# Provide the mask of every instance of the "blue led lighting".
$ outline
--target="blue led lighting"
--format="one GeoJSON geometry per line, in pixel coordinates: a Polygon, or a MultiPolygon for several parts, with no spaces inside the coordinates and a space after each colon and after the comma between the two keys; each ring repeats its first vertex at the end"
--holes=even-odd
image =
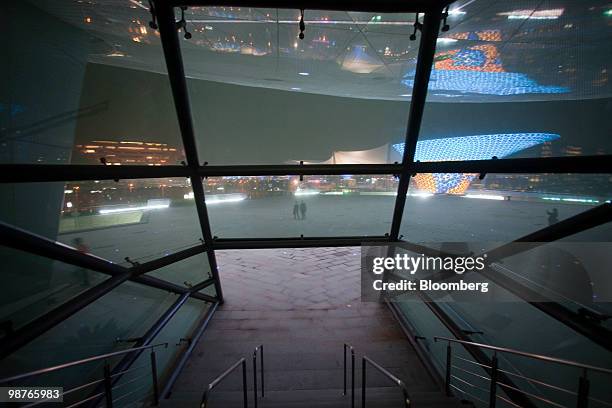
{"type": "MultiPolygon", "coordinates": [[[[429,86],[429,90],[440,91],[453,91],[467,93],[484,94],[504,96],[511,95],[536,94],[557,94],[570,92],[568,88],[555,86],[544,86],[531,79],[526,75],[520,73],[500,72],[467,71],[457,70],[432,70],[429,86]]],[[[414,86],[414,71],[405,76],[401,83],[411,88],[414,86]]]]}
{"type": "MultiPolygon", "coordinates": [[[[517,152],[540,144],[558,139],[560,135],[549,133],[513,133],[509,134],[495,134],[468,136],[417,141],[415,160],[424,162],[433,161],[448,161],[481,160],[490,159],[494,156],[502,158],[517,152]]],[[[425,189],[433,193],[463,193],[476,176],[475,174],[455,173],[434,173],[432,174],[420,174],[416,176],[416,183],[418,188],[425,189]]],[[[403,156],[405,143],[392,144],[393,149],[403,156]]]]}
{"type": "MultiPolygon", "coordinates": [[[[480,160],[489,159],[495,156],[502,158],[527,148],[546,142],[558,139],[560,135],[549,133],[511,133],[507,134],[492,134],[425,140],[417,141],[415,160],[424,161],[446,161],[469,160],[480,160]]],[[[393,144],[394,149],[403,156],[404,143],[393,144]]]]}

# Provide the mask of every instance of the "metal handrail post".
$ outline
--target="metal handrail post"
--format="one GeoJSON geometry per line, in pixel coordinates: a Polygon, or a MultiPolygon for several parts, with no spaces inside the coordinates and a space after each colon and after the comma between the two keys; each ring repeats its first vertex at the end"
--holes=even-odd
{"type": "Polygon", "coordinates": [[[452,350],[450,342],[447,343],[446,357],[446,361],[445,384],[445,393],[447,396],[451,396],[451,380],[452,350]]]}
{"type": "Polygon", "coordinates": [[[157,369],[156,354],[153,348],[150,354],[151,368],[152,381],[153,389],[153,406],[158,406],[159,402],[159,386],[158,382],[157,369]]]}
{"type": "Polygon", "coordinates": [[[109,364],[107,360],[104,365],[104,388],[106,407],[111,408],[113,407],[112,392],[112,387],[111,370],[109,364]]]}
{"type": "Polygon", "coordinates": [[[247,377],[246,360],[242,359],[242,373],[243,393],[243,404],[244,408],[248,408],[247,384],[247,377]]]}
{"type": "Polygon", "coordinates": [[[492,357],[490,382],[489,403],[489,408],[495,408],[496,404],[497,379],[498,375],[498,362],[497,353],[494,353],[493,357],[492,357]]]}
{"type": "Polygon", "coordinates": [[[201,408],[208,408],[208,401],[210,394],[216,386],[228,376],[232,372],[238,367],[241,366],[242,368],[242,377],[243,399],[243,407],[248,408],[247,381],[246,365],[246,361],[244,357],[236,362],[225,371],[219,375],[211,382],[207,386],[203,394],[200,405],[201,408]]]}
{"type": "Polygon", "coordinates": [[[579,381],[577,397],[577,408],[588,408],[589,392],[590,384],[587,375],[587,369],[584,369],[583,373],[584,374],[580,376],[579,381]]]}
{"type": "Polygon", "coordinates": [[[397,386],[401,389],[403,396],[404,408],[411,408],[411,402],[407,388],[405,384],[401,380],[384,368],[377,363],[366,356],[362,356],[362,403],[361,408],[366,408],[366,363],[369,363],[381,373],[393,382],[397,386]]]}
{"type": "Polygon", "coordinates": [[[355,404],[355,353],[354,348],[350,345],[344,342],[343,347],[343,374],[344,382],[343,395],[347,395],[347,350],[350,350],[351,358],[351,408],[354,408],[355,404]]]}
{"type": "Polygon", "coordinates": [[[351,408],[355,408],[355,353],[353,348],[351,346],[351,408]]]}
{"type": "Polygon", "coordinates": [[[362,387],[361,404],[361,408],[366,408],[366,361],[365,356],[362,360],[362,387]]]}
{"type": "Polygon", "coordinates": [[[258,404],[258,391],[257,368],[257,354],[259,350],[261,358],[260,366],[261,380],[261,397],[264,398],[264,361],[263,344],[262,344],[254,348],[252,360],[253,360],[253,385],[254,403],[254,407],[257,408],[258,404]]]}

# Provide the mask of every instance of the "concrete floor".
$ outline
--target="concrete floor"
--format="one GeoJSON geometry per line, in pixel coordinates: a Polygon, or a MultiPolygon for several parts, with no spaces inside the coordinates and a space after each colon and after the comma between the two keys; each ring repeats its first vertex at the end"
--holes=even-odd
{"type": "MultiPolygon", "coordinates": [[[[255,346],[264,343],[266,390],[271,392],[320,390],[340,394],[343,382],[343,343],[348,342],[356,348],[358,358],[365,354],[377,361],[407,383],[412,392],[434,392],[438,390],[420,362],[400,328],[384,304],[360,302],[360,248],[318,248],[314,249],[289,249],[222,251],[217,253],[226,302],[218,310],[175,386],[171,399],[189,405],[197,403],[207,383],[241,357],[248,357],[249,384],[251,388],[252,353],[255,346]]],[[[235,372],[217,390],[221,393],[240,390],[241,382],[239,373],[235,372]]],[[[368,387],[391,387],[391,383],[373,371],[368,371],[368,387]]],[[[359,388],[360,369],[355,378],[359,388]]],[[[359,370],[360,359],[355,363],[359,370]]]]}

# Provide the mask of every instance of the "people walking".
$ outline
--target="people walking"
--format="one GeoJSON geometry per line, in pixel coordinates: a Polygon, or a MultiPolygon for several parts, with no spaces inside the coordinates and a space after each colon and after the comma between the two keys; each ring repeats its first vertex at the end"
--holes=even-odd
{"type": "Polygon", "coordinates": [[[302,220],[306,219],[306,215],[307,207],[304,201],[303,200],[300,204],[299,209],[300,207],[301,218],[302,220]]]}
{"type": "Polygon", "coordinates": [[[552,211],[548,211],[548,209],[546,212],[548,216],[548,222],[549,226],[555,224],[559,221],[558,216],[559,215],[558,210],[557,208],[553,208],[552,211]]]}
{"type": "Polygon", "coordinates": [[[293,216],[296,220],[300,219],[300,216],[299,211],[300,211],[298,202],[297,201],[294,203],[293,210],[293,216]]]}

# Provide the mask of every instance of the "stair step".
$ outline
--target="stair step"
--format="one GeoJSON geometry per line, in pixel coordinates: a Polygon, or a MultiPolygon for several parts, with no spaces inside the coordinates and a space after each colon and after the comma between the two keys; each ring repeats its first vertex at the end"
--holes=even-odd
{"type": "MultiPolygon", "coordinates": [[[[280,408],[284,407],[291,408],[313,407],[328,408],[345,408],[350,407],[350,389],[347,396],[342,395],[342,389],[321,389],[319,390],[268,391],[264,397],[258,399],[258,407],[265,408],[280,408]]],[[[442,392],[415,392],[410,395],[412,404],[410,408],[464,408],[468,407],[455,398],[447,397],[442,392]]],[[[375,387],[367,389],[367,406],[379,408],[403,408],[401,391],[394,387],[375,387]]],[[[194,392],[180,392],[172,395],[170,399],[161,401],[160,408],[179,408],[198,407],[202,394],[194,392]]],[[[212,394],[209,400],[209,407],[238,408],[243,408],[242,392],[228,391],[220,391],[212,394]]],[[[361,389],[355,389],[355,406],[361,406],[361,389]]],[[[253,406],[253,394],[248,392],[249,406],[253,406]]]]}

